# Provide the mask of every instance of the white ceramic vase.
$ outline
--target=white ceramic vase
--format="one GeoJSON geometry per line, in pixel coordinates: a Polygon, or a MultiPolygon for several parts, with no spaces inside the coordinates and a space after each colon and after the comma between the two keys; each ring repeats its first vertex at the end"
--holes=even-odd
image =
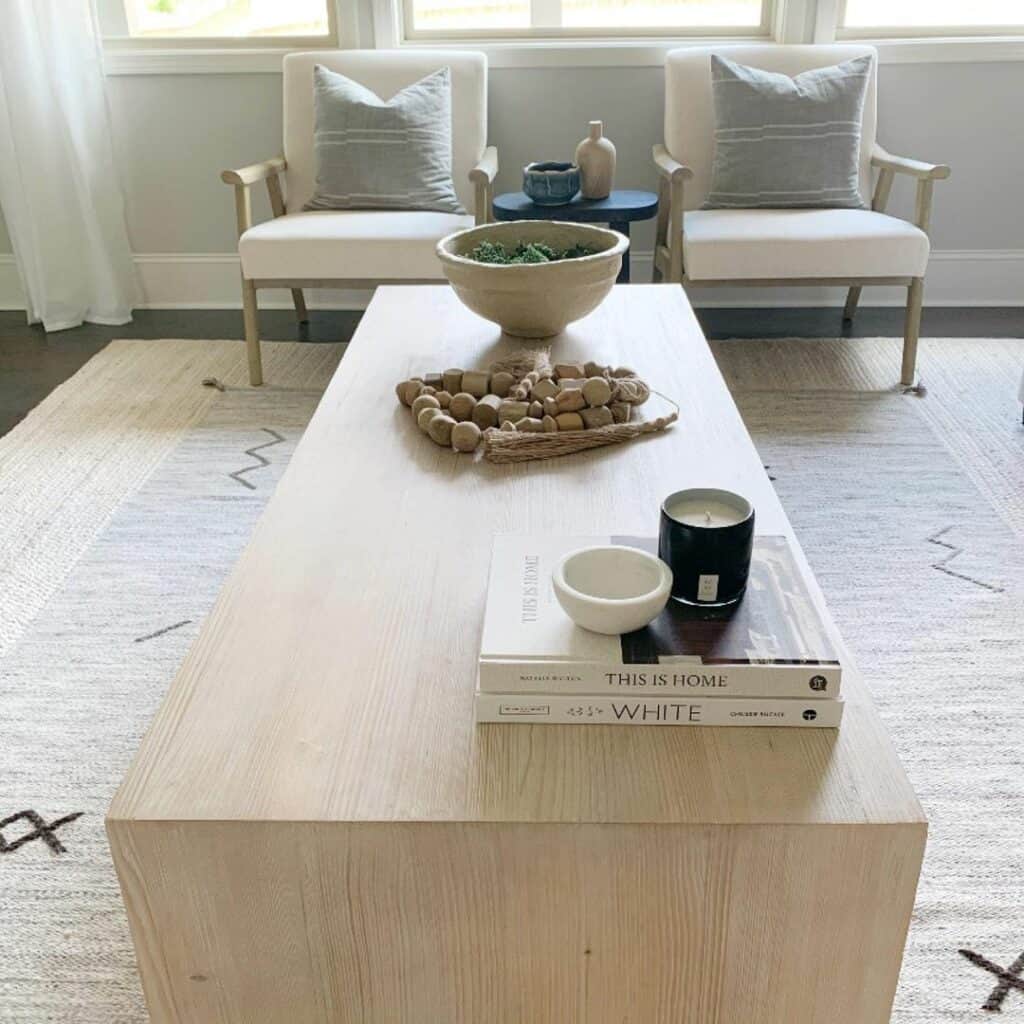
{"type": "Polygon", "coordinates": [[[589,124],[589,135],[578,144],[575,153],[575,161],[581,172],[581,193],[584,199],[601,199],[609,196],[613,187],[616,161],[616,150],[614,144],[603,135],[603,122],[592,120],[589,124]]]}

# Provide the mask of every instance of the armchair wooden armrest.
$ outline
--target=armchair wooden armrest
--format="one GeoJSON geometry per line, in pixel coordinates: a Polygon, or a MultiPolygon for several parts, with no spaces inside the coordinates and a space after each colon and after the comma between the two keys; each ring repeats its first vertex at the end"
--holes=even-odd
{"type": "Polygon", "coordinates": [[[672,182],[679,181],[684,182],[693,178],[693,169],[676,161],[662,144],[658,144],[653,147],[653,156],[655,164],[660,174],[666,177],[672,182]]]}
{"type": "Polygon", "coordinates": [[[882,146],[876,143],[873,149],[871,161],[872,166],[882,169],[886,169],[896,173],[904,173],[920,179],[940,180],[950,177],[951,170],[948,165],[932,164],[894,155],[885,150],[882,146]]]}
{"type": "Polygon", "coordinates": [[[475,188],[475,221],[477,225],[488,223],[491,218],[491,205],[493,197],[493,183],[498,171],[498,156],[496,147],[488,146],[475,166],[469,171],[469,178],[475,188]]]}
{"type": "Polygon", "coordinates": [[[949,166],[932,164],[892,155],[876,142],[872,151],[871,164],[880,170],[871,209],[881,212],[885,209],[895,174],[900,173],[914,177],[917,181],[914,223],[927,234],[930,226],[933,186],[935,181],[949,178],[951,171],[949,166]]]}
{"type": "Polygon", "coordinates": [[[284,171],[287,165],[284,156],[280,156],[237,169],[230,169],[222,171],[221,178],[224,183],[237,186],[248,186],[277,175],[284,171]]]}
{"type": "Polygon", "coordinates": [[[261,162],[237,169],[229,169],[221,172],[221,180],[234,187],[235,197],[237,228],[239,237],[252,226],[252,216],[250,187],[260,181],[266,181],[267,188],[274,217],[282,216],[286,211],[279,175],[286,169],[287,165],[284,156],[279,156],[261,162]]]}
{"type": "Polygon", "coordinates": [[[661,143],[653,147],[653,159],[659,174],[659,203],[654,258],[655,280],[663,280],[667,277],[670,282],[681,282],[683,272],[682,261],[684,184],[693,177],[692,169],[676,161],[661,143]]]}
{"type": "Polygon", "coordinates": [[[469,172],[469,178],[474,184],[484,183],[489,184],[493,183],[498,170],[498,158],[496,146],[487,146],[484,151],[479,161],[469,172]]]}

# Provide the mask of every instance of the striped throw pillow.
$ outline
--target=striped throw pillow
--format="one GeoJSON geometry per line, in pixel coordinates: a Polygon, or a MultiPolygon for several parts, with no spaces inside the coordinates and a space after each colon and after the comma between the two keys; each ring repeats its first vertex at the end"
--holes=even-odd
{"type": "Polygon", "coordinates": [[[385,102],[365,86],[317,64],[314,68],[314,144],[316,175],[314,195],[305,208],[311,210],[373,209],[378,210],[426,210],[461,214],[465,212],[456,196],[452,175],[452,130],[450,68],[444,67],[407,87],[385,102]]]}
{"type": "Polygon", "coordinates": [[[711,58],[713,104],[715,116],[715,144],[711,188],[703,208],[867,208],[859,189],[859,157],[864,104],[872,68],[872,55],[859,57],[834,66],[807,71],[794,77],[747,67],[715,54],[711,58]]]}

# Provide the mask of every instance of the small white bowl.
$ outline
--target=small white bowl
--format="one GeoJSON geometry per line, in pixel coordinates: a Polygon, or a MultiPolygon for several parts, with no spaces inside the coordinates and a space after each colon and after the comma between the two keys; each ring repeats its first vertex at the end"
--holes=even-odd
{"type": "Polygon", "coordinates": [[[668,566],[658,558],[642,550],[626,546],[597,546],[570,553],[559,562],[553,573],[553,586],[557,600],[568,616],[580,627],[602,634],[617,635],[642,628],[659,615],[668,601],[672,584],[672,573],[668,566]]]}

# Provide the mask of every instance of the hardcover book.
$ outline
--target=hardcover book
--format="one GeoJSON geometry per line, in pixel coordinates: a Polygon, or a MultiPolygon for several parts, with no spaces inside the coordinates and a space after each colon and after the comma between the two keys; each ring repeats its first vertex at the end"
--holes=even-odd
{"type": "Polygon", "coordinates": [[[707,699],[685,696],[628,696],[545,694],[496,694],[477,691],[475,701],[477,721],[490,723],[549,724],[585,724],[671,726],[762,726],[816,728],[839,726],[844,705],[842,700],[756,699],[714,697],[707,699]]]}
{"type": "Polygon", "coordinates": [[[842,672],[836,645],[812,598],[808,584],[784,536],[756,536],[748,590],[740,604],[728,609],[705,609],[670,601],[661,615],[645,628],[619,637],[592,633],[575,625],[557,603],[550,580],[556,562],[571,551],[598,544],[626,544],[657,553],[656,539],[618,536],[593,537],[500,535],[495,538],[479,665],[479,691],[497,694],[605,695],[715,697],[825,699],[838,697],[842,672]]]}

